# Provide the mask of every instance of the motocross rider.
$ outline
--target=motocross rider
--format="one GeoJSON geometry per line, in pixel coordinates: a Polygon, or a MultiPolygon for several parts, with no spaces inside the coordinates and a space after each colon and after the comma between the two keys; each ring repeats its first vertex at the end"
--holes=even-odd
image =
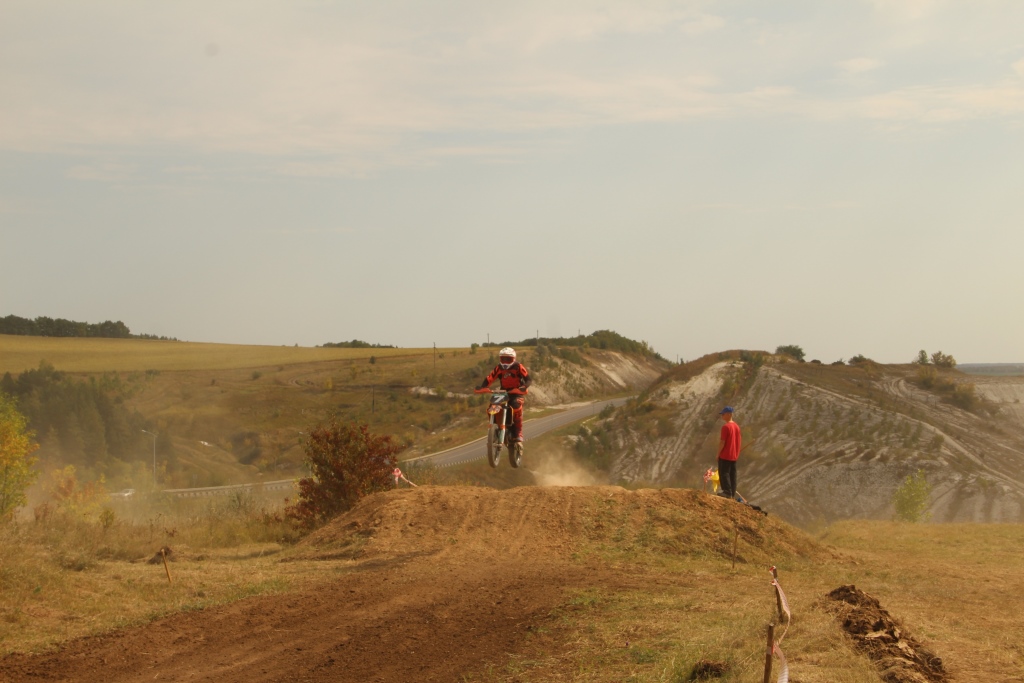
{"type": "Polygon", "coordinates": [[[532,380],[526,367],[516,361],[516,351],[508,346],[499,351],[499,363],[484,380],[480,388],[485,390],[496,380],[500,379],[500,387],[509,393],[509,405],[512,409],[512,418],[511,437],[513,442],[522,443],[523,408],[527,392],[532,380]]]}

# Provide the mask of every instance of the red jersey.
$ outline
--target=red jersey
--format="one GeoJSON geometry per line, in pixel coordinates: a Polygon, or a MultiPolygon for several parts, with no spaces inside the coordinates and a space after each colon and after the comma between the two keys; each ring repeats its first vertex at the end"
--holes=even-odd
{"type": "Polygon", "coordinates": [[[509,368],[504,369],[499,365],[495,367],[485,380],[483,386],[487,387],[496,380],[500,378],[500,385],[502,389],[506,391],[515,390],[520,390],[522,394],[527,394],[528,388],[532,381],[526,368],[518,362],[512,364],[509,368]]]}
{"type": "Polygon", "coordinates": [[[721,436],[722,446],[718,456],[719,459],[730,461],[737,461],[741,447],[741,434],[739,426],[734,422],[731,421],[724,423],[721,429],[721,436]]]}

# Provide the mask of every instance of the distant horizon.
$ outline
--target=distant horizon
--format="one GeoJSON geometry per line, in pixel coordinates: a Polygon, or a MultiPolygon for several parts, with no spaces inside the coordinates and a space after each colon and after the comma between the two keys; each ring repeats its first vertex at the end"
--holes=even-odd
{"type": "MultiPolygon", "coordinates": [[[[237,341],[215,341],[196,339],[185,339],[173,336],[160,339],[148,334],[149,338],[133,337],[124,339],[135,341],[145,341],[246,346],[324,348],[324,344],[332,344],[357,340],[371,344],[387,344],[396,349],[434,349],[433,343],[402,345],[379,340],[354,338],[333,340],[312,344],[295,343],[291,344],[272,344],[237,341]]],[[[453,344],[437,345],[437,349],[454,349],[471,348],[472,344],[478,344],[482,348],[492,348],[505,343],[521,344],[530,340],[526,338],[516,342],[489,342],[485,339],[462,344],[457,343],[453,344]]],[[[685,363],[712,354],[735,350],[775,353],[774,349],[764,348],[727,346],[681,360],[685,363]]],[[[985,362],[963,361],[957,360],[957,367],[969,367],[1024,366],[1024,361],[1007,361],[985,362]]],[[[13,337],[32,336],[42,339],[115,339],[100,337],[65,337],[30,335],[12,335],[0,333],[0,336],[9,336],[13,337]]],[[[587,337],[601,330],[609,330],[637,342],[645,341],[609,328],[601,328],[581,334],[587,337]]],[[[881,361],[868,357],[872,361],[895,365],[913,364],[913,360],[901,361],[881,361]]],[[[676,359],[662,353],[652,346],[651,351],[660,355],[667,361],[675,363],[676,359]]],[[[820,360],[824,365],[833,362],[814,357],[805,350],[807,363],[811,360],[820,360]]],[[[572,338],[578,335],[563,335],[559,337],[548,337],[541,335],[541,339],[564,338],[572,338]]],[[[136,333],[132,334],[146,335],[146,333],[136,333]]],[[[375,348],[389,348],[385,346],[375,348]]],[[[124,322],[111,320],[111,322],[124,322]]]]}

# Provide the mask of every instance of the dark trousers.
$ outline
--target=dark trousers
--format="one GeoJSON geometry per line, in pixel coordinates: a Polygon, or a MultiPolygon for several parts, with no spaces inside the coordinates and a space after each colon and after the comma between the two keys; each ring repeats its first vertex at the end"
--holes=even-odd
{"type": "Polygon", "coordinates": [[[719,484],[722,491],[730,497],[734,498],[737,492],[737,474],[736,461],[728,460],[718,459],[719,484]]]}

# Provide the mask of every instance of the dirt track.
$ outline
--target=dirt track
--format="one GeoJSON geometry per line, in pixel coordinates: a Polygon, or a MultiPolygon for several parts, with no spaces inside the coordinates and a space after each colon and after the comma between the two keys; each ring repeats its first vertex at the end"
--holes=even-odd
{"type": "Polygon", "coordinates": [[[35,657],[14,656],[0,664],[0,679],[12,681],[354,681],[454,681],[461,672],[474,671],[516,649],[534,618],[543,616],[560,598],[560,586],[573,577],[561,572],[544,571],[545,567],[462,566],[442,579],[421,579],[422,562],[397,562],[374,571],[360,571],[338,578],[313,591],[261,599],[250,599],[223,608],[174,616],[139,629],[76,641],[54,654],[35,657]]]}
{"type": "MultiPolygon", "coordinates": [[[[525,488],[502,492],[479,488],[426,487],[371,496],[346,516],[307,539],[295,554],[323,559],[325,579],[316,589],[272,597],[248,599],[228,606],[169,617],[143,627],[72,641],[56,652],[39,655],[13,655],[0,661],[0,681],[205,681],[457,681],[538,644],[527,633],[546,621],[571,588],[626,585],[637,580],[599,565],[571,560],[572,545],[588,535],[592,538],[612,533],[610,520],[645,519],[653,508],[670,508],[700,521],[706,531],[716,522],[735,524],[721,515],[722,502],[693,491],[674,490],[629,492],[617,487],[574,489],[525,488]]],[[[763,517],[736,506],[737,519],[763,517]]]]}

